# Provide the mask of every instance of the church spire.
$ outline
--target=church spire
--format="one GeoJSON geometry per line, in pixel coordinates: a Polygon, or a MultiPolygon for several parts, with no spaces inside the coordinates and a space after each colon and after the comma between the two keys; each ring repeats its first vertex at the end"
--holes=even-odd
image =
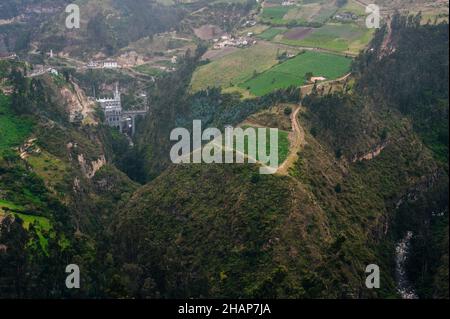
{"type": "Polygon", "coordinates": [[[115,100],[120,100],[121,96],[120,98],[119,88],[119,85],[117,81],[116,83],[116,87],[114,97],[115,100]]]}

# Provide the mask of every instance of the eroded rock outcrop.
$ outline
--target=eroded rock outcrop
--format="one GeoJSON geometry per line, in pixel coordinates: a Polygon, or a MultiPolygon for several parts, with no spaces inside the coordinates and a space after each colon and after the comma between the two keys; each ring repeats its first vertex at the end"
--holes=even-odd
{"type": "Polygon", "coordinates": [[[100,170],[105,164],[106,166],[106,159],[104,155],[101,155],[98,159],[94,161],[90,161],[90,162],[86,160],[85,159],[83,154],[79,154],[78,157],[78,161],[82,171],[86,178],[91,179],[95,176],[96,172],[100,170]]]}

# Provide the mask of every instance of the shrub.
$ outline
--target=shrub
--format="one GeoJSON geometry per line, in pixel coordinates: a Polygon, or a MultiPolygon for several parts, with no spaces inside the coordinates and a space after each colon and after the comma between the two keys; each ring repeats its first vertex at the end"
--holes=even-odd
{"type": "Polygon", "coordinates": [[[285,107],[284,112],[285,115],[290,116],[292,114],[292,110],[291,107],[285,107]]]}

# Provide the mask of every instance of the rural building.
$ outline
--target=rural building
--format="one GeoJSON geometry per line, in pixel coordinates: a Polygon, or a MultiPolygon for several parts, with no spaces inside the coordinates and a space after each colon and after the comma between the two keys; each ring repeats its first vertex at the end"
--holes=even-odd
{"type": "Polygon", "coordinates": [[[358,16],[351,12],[345,12],[337,14],[334,17],[334,19],[341,21],[346,21],[357,20],[358,18],[358,16]]]}
{"type": "Polygon", "coordinates": [[[87,65],[87,68],[94,69],[94,68],[98,68],[100,67],[99,63],[98,63],[94,61],[90,61],[87,65]]]}
{"type": "Polygon", "coordinates": [[[103,64],[103,68],[110,69],[118,68],[118,64],[117,61],[105,61],[103,64]]]}

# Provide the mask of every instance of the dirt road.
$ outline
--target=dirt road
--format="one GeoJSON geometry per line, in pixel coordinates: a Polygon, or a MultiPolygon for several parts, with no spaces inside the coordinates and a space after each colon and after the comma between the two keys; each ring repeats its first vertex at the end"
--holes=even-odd
{"type": "Polygon", "coordinates": [[[291,144],[289,154],[286,159],[278,169],[277,172],[278,175],[288,175],[290,167],[297,161],[298,157],[298,153],[305,144],[306,144],[305,139],[305,134],[298,121],[298,116],[301,109],[301,106],[297,107],[291,115],[292,128],[292,132],[290,132],[289,137],[291,144]]]}
{"type": "MultiPolygon", "coordinates": [[[[331,80],[327,80],[322,82],[318,82],[317,84],[317,88],[320,88],[325,85],[330,84],[338,83],[344,81],[349,77],[350,77],[352,73],[349,73],[337,79],[331,80]]],[[[315,84],[308,84],[300,87],[302,91],[306,90],[310,88],[312,89],[313,88],[315,84]]]]}

